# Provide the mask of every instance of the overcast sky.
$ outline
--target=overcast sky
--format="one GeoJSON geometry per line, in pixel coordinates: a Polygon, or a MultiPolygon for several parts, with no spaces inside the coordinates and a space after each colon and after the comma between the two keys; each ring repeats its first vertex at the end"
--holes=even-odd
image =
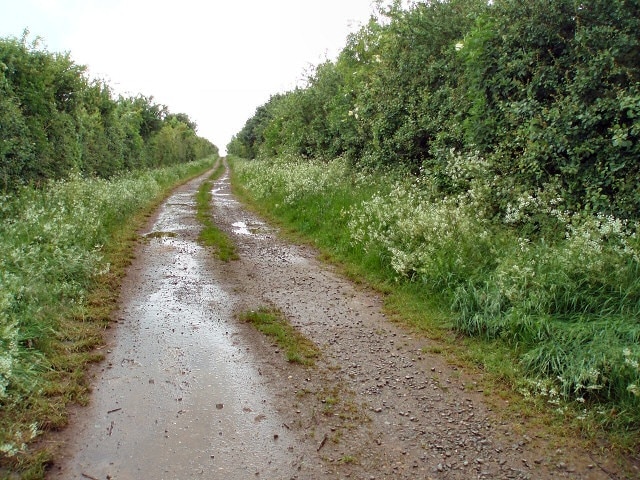
{"type": "Polygon", "coordinates": [[[293,89],[311,65],[316,65],[326,58],[334,59],[345,44],[347,35],[366,22],[373,11],[372,0],[36,0],[0,0],[0,37],[20,37],[26,27],[31,33],[29,38],[42,37],[49,52],[69,52],[76,63],[88,66],[91,77],[105,78],[118,94],[151,96],[174,113],[186,113],[199,124],[198,132],[224,150],[232,135],[239,131],[258,106],[266,102],[271,95],[293,89]]]}

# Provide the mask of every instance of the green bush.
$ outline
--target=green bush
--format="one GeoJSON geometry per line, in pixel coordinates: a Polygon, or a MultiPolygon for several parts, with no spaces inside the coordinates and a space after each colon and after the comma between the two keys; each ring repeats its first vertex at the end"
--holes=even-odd
{"type": "Polygon", "coordinates": [[[514,185],[519,189],[545,188],[547,184],[558,185],[568,208],[575,210],[587,209],[626,218],[639,218],[639,183],[632,180],[638,176],[639,132],[638,114],[640,77],[639,39],[637,33],[640,23],[640,7],[637,2],[600,0],[587,3],[570,0],[538,0],[527,2],[505,0],[495,3],[491,10],[479,18],[475,26],[466,36],[460,54],[464,59],[468,87],[467,92],[472,105],[464,121],[466,140],[486,157],[497,177],[496,204],[503,208],[513,200],[509,194],[514,185]]]}
{"type": "Polygon", "coordinates": [[[140,95],[134,98],[115,98],[109,86],[100,81],[89,81],[85,74],[85,67],[75,64],[69,54],[55,54],[39,48],[37,40],[29,45],[26,32],[22,39],[0,39],[0,189],[4,192],[15,192],[20,186],[29,184],[44,185],[49,179],[63,179],[76,172],[106,178],[138,168],[163,166],[190,161],[217,153],[217,147],[195,134],[196,125],[185,114],[170,114],[164,106],[155,104],[152,99],[140,95]]]}

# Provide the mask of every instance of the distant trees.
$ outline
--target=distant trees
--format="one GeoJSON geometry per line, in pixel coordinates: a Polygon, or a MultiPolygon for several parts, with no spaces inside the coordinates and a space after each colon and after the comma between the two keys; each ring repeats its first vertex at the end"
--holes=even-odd
{"type": "Polygon", "coordinates": [[[488,209],[500,214],[524,194],[562,197],[565,207],[640,219],[640,77],[640,3],[636,0],[533,0],[525,2],[511,0],[437,0],[402,9],[397,2],[350,37],[337,60],[319,65],[304,88],[273,97],[257,111],[228,147],[230,152],[250,158],[288,153],[315,158],[347,157],[354,166],[400,165],[428,178],[445,195],[459,192],[466,184],[451,179],[450,171],[465,155],[479,160],[466,173],[468,182],[483,182],[489,187],[488,209]]]}
{"type": "Polygon", "coordinates": [[[246,158],[255,158],[258,154],[258,149],[265,146],[265,129],[275,117],[276,104],[284,97],[281,95],[273,95],[266,104],[257,108],[255,114],[248,120],[243,128],[238,134],[234,136],[229,145],[229,151],[246,158]]]}
{"type": "Polygon", "coordinates": [[[187,115],[168,113],[166,106],[155,104],[151,97],[116,98],[108,85],[103,81],[87,79],[85,67],[75,64],[68,54],[51,53],[38,47],[37,42],[27,43],[26,33],[21,40],[10,38],[0,39],[0,190],[8,192],[23,184],[31,183],[38,184],[50,179],[64,178],[73,171],[107,178],[121,171],[184,162],[217,152],[217,148],[207,140],[196,135],[196,125],[187,115]]]}

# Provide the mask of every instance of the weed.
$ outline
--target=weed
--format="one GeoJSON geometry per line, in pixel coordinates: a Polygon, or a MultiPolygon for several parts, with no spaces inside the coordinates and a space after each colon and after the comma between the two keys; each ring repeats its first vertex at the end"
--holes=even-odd
{"type": "Polygon", "coordinates": [[[174,232],[167,232],[156,231],[148,233],[144,237],[145,239],[164,238],[173,238],[177,236],[178,235],[174,232]]]}
{"type": "Polygon", "coordinates": [[[312,393],[312,391],[308,389],[304,388],[301,389],[295,392],[295,394],[297,398],[302,398],[312,393]]]}
{"type": "Polygon", "coordinates": [[[348,464],[355,463],[357,458],[351,455],[344,455],[339,461],[339,463],[348,464]]]}
{"type": "Polygon", "coordinates": [[[270,337],[274,338],[276,342],[285,352],[287,361],[309,366],[314,365],[315,359],[321,354],[316,346],[291,325],[280,311],[271,307],[264,307],[259,309],[240,313],[237,317],[243,321],[248,322],[255,326],[259,331],[270,337]]]}

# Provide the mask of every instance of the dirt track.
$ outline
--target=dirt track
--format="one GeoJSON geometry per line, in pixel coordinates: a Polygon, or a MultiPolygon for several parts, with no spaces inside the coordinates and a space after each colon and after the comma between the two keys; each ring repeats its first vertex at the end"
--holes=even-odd
{"type": "Polygon", "coordinates": [[[317,260],[313,249],[283,243],[270,227],[233,199],[227,174],[214,185],[214,221],[233,236],[241,260],[222,264],[196,243],[198,228],[194,217],[193,196],[204,176],[182,187],[164,204],[147,233],[157,232],[141,245],[124,286],[118,327],[110,343],[108,361],[98,373],[91,406],[77,411],[73,426],[67,431],[67,455],[51,469],[50,478],[138,479],[240,479],[249,478],[292,479],[350,478],[357,479],[540,479],[553,478],[616,479],[585,453],[557,445],[527,430],[525,425],[505,423],[485,405],[483,394],[470,387],[475,379],[427,352],[429,343],[385,318],[379,297],[351,283],[317,260]],[[273,304],[324,352],[314,368],[288,364],[275,344],[235,319],[234,312],[273,304]]]}

